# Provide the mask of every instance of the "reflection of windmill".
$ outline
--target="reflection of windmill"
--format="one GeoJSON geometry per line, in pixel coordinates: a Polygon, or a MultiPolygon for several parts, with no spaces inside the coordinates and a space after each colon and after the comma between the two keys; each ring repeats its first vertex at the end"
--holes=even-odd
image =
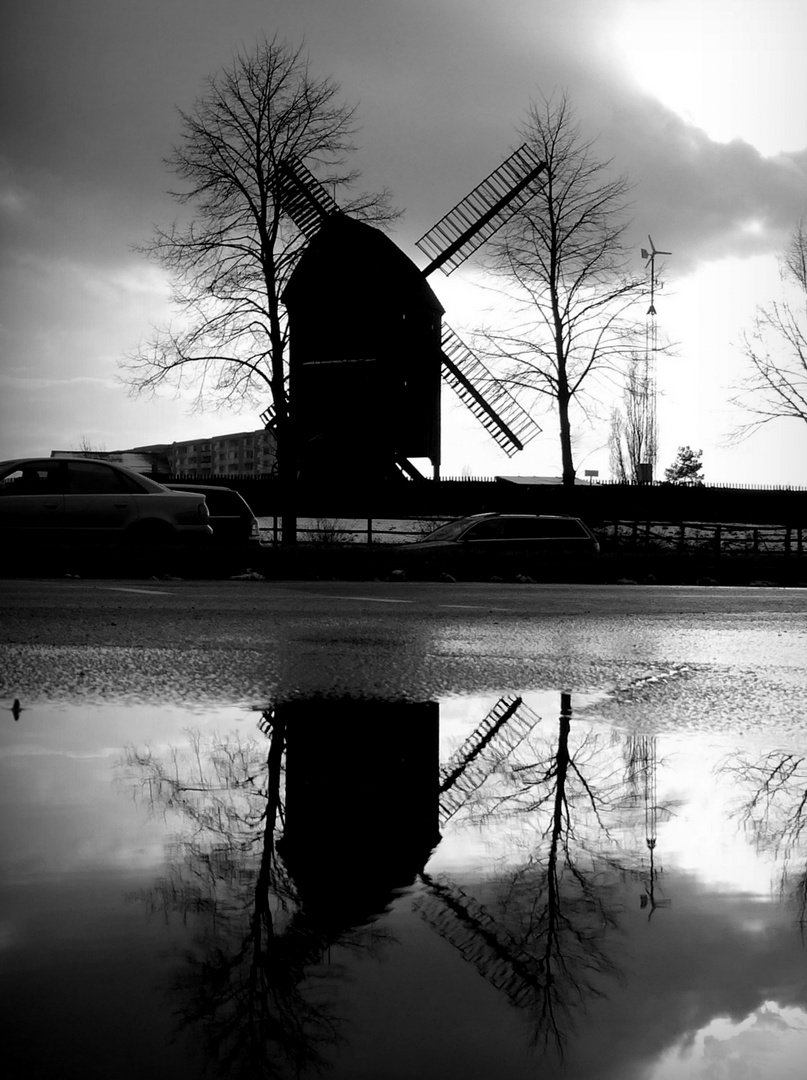
{"type": "Polygon", "coordinates": [[[639,463],[640,479],[643,483],[652,481],[658,445],[657,398],[657,380],[656,371],[657,341],[656,311],[654,301],[656,288],[662,286],[656,277],[655,261],[657,256],[673,254],[655,248],[652,238],[648,235],[650,249],[641,248],[641,254],[650,270],[650,304],[647,312],[645,331],[645,347],[641,375],[636,381],[637,409],[641,433],[639,445],[645,449],[646,461],[639,463]]]}
{"type": "Polygon", "coordinates": [[[301,474],[315,475],[324,467],[332,476],[335,464],[352,456],[366,472],[418,474],[409,457],[429,457],[437,475],[440,459],[440,374],[507,454],[513,454],[540,430],[518,403],[442,320],[444,310],[426,279],[438,267],[448,274],[479,248],[502,224],[537,192],[535,181],[545,166],[524,144],[416,243],[431,260],[423,272],[385,233],[347,215],[299,159],[286,159],[279,168],[278,195],[285,211],[309,241],[282,295],[289,315],[290,355],[290,394],[296,430],[301,474]]]}
{"type": "Polygon", "coordinates": [[[442,826],[462,807],[495,767],[516,748],[541,719],[518,697],[502,697],[462,745],[440,769],[440,818],[442,826]]]}
{"type": "Polygon", "coordinates": [[[427,889],[414,905],[424,920],[446,940],[497,989],[505,992],[516,1006],[535,1006],[543,985],[544,965],[535,952],[515,940],[500,923],[473,897],[456,884],[438,881],[424,873],[419,876],[427,889]]]}

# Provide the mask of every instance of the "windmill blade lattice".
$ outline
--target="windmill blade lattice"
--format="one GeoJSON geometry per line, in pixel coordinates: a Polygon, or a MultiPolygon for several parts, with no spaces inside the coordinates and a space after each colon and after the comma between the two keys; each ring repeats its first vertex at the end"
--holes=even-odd
{"type": "Polygon", "coordinates": [[[447,324],[443,323],[442,330],[443,378],[509,456],[522,449],[531,438],[540,433],[541,429],[510,393],[491,373],[447,324]],[[485,390],[485,397],[481,391],[482,386],[485,390]]]}
{"type": "Polygon", "coordinates": [[[521,697],[503,696],[440,771],[440,819],[443,826],[483,783],[492,770],[514,751],[540,721],[540,717],[524,703],[521,697]]]}
{"type": "Polygon", "coordinates": [[[432,261],[423,272],[427,276],[439,267],[448,275],[484,243],[522,206],[537,193],[533,181],[546,166],[527,143],[519,148],[434,226],[415,243],[432,261]]]}
{"type": "Polygon", "coordinates": [[[329,217],[340,212],[339,205],[312,173],[298,158],[286,158],[278,166],[278,178],[277,191],[278,199],[284,210],[306,237],[310,239],[318,232],[323,222],[329,217]]]}
{"type": "Polygon", "coordinates": [[[515,1005],[523,1007],[535,1004],[542,979],[542,963],[508,934],[479,902],[455,884],[438,881],[422,873],[421,878],[428,891],[414,905],[420,916],[469,962],[473,964],[479,973],[497,989],[503,991],[515,1005]]]}

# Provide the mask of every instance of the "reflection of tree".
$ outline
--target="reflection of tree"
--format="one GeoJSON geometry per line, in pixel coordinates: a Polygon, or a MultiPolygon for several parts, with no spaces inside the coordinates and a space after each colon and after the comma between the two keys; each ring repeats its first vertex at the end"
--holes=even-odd
{"type": "Polygon", "coordinates": [[[367,944],[360,933],[332,938],[300,910],[296,888],[278,856],[276,840],[282,821],[284,723],[268,712],[260,724],[270,743],[231,736],[206,740],[192,731],[187,755],[174,748],[165,760],[129,747],[126,758],[129,774],[151,807],[180,818],[181,827],[172,844],[173,861],[168,874],[141,898],[151,910],[193,921],[199,929],[179,986],[186,1002],[180,1014],[182,1025],[202,1024],[210,1050],[224,1075],[270,1077],[323,1064],[322,1049],[338,1039],[338,1025],[327,1004],[317,1002],[306,983],[310,970],[330,944],[367,944]]]}
{"type": "Polygon", "coordinates": [[[781,899],[795,908],[797,924],[802,934],[807,926],[807,814],[807,757],[774,749],[754,759],[742,751],[735,752],[722,766],[722,771],[729,775],[737,786],[746,793],[736,811],[740,824],[750,832],[759,848],[768,850],[780,861],[781,873],[778,886],[781,899]]]}
{"type": "Polygon", "coordinates": [[[525,1008],[533,1021],[535,1042],[554,1041],[560,1052],[573,1025],[573,1012],[592,997],[604,996],[607,981],[620,975],[607,947],[607,934],[617,928],[620,905],[616,888],[627,871],[627,860],[618,856],[607,821],[618,801],[623,776],[596,736],[585,734],[575,742],[572,738],[570,696],[563,694],[557,734],[551,738],[526,738],[498,767],[504,783],[476,790],[472,813],[476,818],[502,826],[515,821],[520,835],[531,832],[532,842],[523,862],[485,886],[482,899],[447,881],[437,883],[424,877],[428,892],[420,907],[425,918],[496,987],[506,992],[511,1001],[525,1008]],[[603,839],[612,853],[602,855],[603,839]]]}

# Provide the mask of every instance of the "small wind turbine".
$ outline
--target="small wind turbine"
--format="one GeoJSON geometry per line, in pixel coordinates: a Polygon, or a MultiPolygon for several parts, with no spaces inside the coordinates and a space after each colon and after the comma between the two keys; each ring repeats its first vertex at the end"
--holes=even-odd
{"type": "Polygon", "coordinates": [[[647,260],[646,265],[650,265],[650,282],[651,288],[650,292],[651,302],[647,314],[655,316],[656,312],[654,305],[654,294],[656,282],[655,273],[655,259],[657,255],[672,255],[671,251],[661,251],[656,249],[651,237],[648,234],[648,239],[650,246],[650,250],[643,248],[641,250],[641,257],[647,260]]]}

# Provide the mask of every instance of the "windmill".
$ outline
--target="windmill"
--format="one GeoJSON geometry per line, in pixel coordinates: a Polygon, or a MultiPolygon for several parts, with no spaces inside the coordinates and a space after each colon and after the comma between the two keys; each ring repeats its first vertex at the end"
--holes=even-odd
{"type": "Polygon", "coordinates": [[[509,457],[541,430],[529,415],[442,319],[444,310],[427,280],[438,268],[450,275],[537,192],[536,180],[546,166],[525,143],[416,242],[430,261],[423,271],[383,232],[346,214],[300,159],[284,159],[278,170],[277,195],[286,213],[308,241],[282,295],[289,317],[290,356],[289,380],[301,476],[331,475],[341,462],[352,459],[365,474],[420,476],[410,458],[429,457],[437,477],[440,463],[440,382],[442,377],[509,457]]]}
{"type": "Polygon", "coordinates": [[[650,271],[650,304],[647,312],[645,331],[645,347],[641,375],[637,381],[638,394],[637,411],[642,427],[640,443],[645,449],[647,460],[639,464],[640,478],[643,482],[652,481],[658,441],[656,359],[657,351],[657,333],[655,301],[655,289],[661,286],[656,277],[655,261],[657,256],[671,255],[671,252],[657,250],[652,239],[648,234],[649,249],[641,248],[641,255],[650,271]]]}

